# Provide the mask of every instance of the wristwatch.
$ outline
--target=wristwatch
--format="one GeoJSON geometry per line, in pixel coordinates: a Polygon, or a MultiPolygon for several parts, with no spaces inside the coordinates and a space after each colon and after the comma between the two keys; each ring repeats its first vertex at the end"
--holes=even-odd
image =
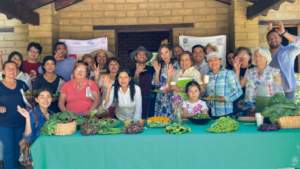
{"type": "Polygon", "coordinates": [[[279,36],[283,37],[285,34],[286,33],[289,31],[285,30],[284,33],[283,33],[279,36]]]}

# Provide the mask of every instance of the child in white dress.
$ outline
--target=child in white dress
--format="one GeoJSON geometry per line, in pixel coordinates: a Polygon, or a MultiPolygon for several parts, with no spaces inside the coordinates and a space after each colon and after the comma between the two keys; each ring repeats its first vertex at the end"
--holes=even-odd
{"type": "Polygon", "coordinates": [[[208,114],[208,108],[205,102],[199,99],[200,93],[201,95],[200,85],[195,81],[190,81],[186,86],[186,93],[188,94],[189,98],[189,99],[183,102],[182,108],[183,114],[183,118],[188,118],[186,117],[192,116],[198,113],[201,113],[208,114]]]}

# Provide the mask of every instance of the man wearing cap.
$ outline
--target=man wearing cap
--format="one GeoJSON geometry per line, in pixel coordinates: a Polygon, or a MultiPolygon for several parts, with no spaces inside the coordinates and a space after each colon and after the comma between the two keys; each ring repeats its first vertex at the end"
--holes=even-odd
{"type": "Polygon", "coordinates": [[[300,51],[300,38],[296,36],[290,34],[286,31],[282,22],[278,20],[278,23],[279,29],[275,29],[271,30],[267,33],[267,41],[270,48],[270,51],[272,55],[272,60],[269,64],[269,66],[276,68],[281,70],[281,84],[283,88],[285,93],[285,97],[290,100],[294,101],[295,97],[295,92],[297,84],[297,81],[295,76],[294,67],[295,58],[299,55],[300,51]],[[290,43],[286,46],[281,46],[282,39],[282,37],[285,37],[289,42],[290,43]]]}
{"type": "Polygon", "coordinates": [[[134,51],[130,54],[130,57],[132,61],[136,63],[136,67],[130,70],[131,74],[135,77],[133,79],[136,85],[139,85],[143,97],[142,100],[142,118],[145,119],[149,117],[153,116],[154,110],[154,104],[153,106],[149,106],[150,101],[151,102],[150,98],[152,87],[151,83],[152,77],[155,71],[153,67],[150,66],[146,66],[146,62],[147,62],[152,59],[152,54],[151,52],[146,50],[143,46],[140,46],[134,51]],[[153,111],[149,111],[149,107],[152,108],[153,111]]]}
{"type": "Polygon", "coordinates": [[[196,45],[192,47],[192,54],[194,58],[195,62],[195,66],[194,66],[201,74],[202,75],[206,75],[208,73],[209,69],[209,67],[206,62],[204,58],[205,58],[206,54],[207,54],[206,51],[205,47],[204,47],[201,45],[196,45]]]}
{"type": "Polygon", "coordinates": [[[242,95],[242,90],[238,80],[237,79],[234,72],[230,70],[228,70],[223,67],[221,67],[222,59],[222,58],[218,52],[211,52],[207,55],[208,65],[211,70],[210,69],[208,73],[209,77],[209,83],[206,85],[205,90],[205,95],[207,96],[211,96],[215,95],[219,96],[219,98],[215,100],[208,101],[208,104],[210,108],[212,117],[216,119],[223,116],[232,116],[233,110],[233,106],[232,102],[237,99],[242,95]]]}
{"type": "MultiPolygon", "coordinates": [[[[74,63],[77,62],[77,59],[70,57],[68,57],[68,50],[66,44],[62,42],[57,42],[54,47],[54,57],[56,61],[56,64],[55,73],[63,77],[64,80],[67,81],[71,80],[71,77],[73,69],[74,63]]],[[[44,74],[43,73],[41,65],[38,70],[40,74],[44,74]]]]}

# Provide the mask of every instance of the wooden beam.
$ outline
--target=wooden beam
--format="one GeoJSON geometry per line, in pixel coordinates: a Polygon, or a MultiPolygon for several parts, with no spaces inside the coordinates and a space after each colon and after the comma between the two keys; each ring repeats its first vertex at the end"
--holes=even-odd
{"type": "Polygon", "coordinates": [[[254,3],[260,1],[258,0],[245,0],[252,3],[254,3]]]}
{"type": "Polygon", "coordinates": [[[287,2],[293,3],[297,0],[287,0],[287,2]]]}
{"type": "Polygon", "coordinates": [[[194,23],[183,23],[181,24],[162,24],[144,25],[119,25],[101,26],[93,26],[93,30],[133,30],[131,31],[136,30],[161,30],[159,31],[163,30],[175,28],[192,27],[194,27],[194,23]]]}
{"type": "Polygon", "coordinates": [[[74,4],[79,2],[83,0],[56,0],[55,3],[55,7],[56,11],[60,10],[74,4]]]}
{"type": "Polygon", "coordinates": [[[32,11],[24,7],[19,4],[16,4],[14,1],[10,0],[1,0],[0,3],[0,13],[2,13],[8,16],[8,18],[12,18],[12,17],[20,20],[23,22],[28,23],[34,25],[39,25],[39,14],[32,11]]]}
{"type": "Polygon", "coordinates": [[[281,4],[276,4],[278,5],[273,5],[272,9],[278,11],[280,7],[281,4]]]}
{"type": "Polygon", "coordinates": [[[0,33],[5,32],[14,32],[14,27],[10,27],[12,28],[0,28],[0,33]]]}
{"type": "Polygon", "coordinates": [[[15,2],[22,5],[23,6],[24,6],[29,9],[32,10],[39,8],[55,1],[56,0],[15,0],[15,2]]]}
{"type": "MultiPolygon", "coordinates": [[[[278,20],[262,20],[257,24],[262,25],[269,25],[270,22],[273,26],[278,26],[278,20]]],[[[296,20],[281,20],[284,25],[300,25],[300,19],[296,20]]]]}
{"type": "Polygon", "coordinates": [[[229,5],[231,5],[231,0],[216,0],[216,1],[229,5]]]}
{"type": "Polygon", "coordinates": [[[261,0],[257,2],[252,5],[247,7],[247,19],[252,19],[261,14],[267,11],[273,7],[275,5],[281,4],[282,3],[286,1],[287,0],[271,0],[273,1],[267,0],[261,0]]]}

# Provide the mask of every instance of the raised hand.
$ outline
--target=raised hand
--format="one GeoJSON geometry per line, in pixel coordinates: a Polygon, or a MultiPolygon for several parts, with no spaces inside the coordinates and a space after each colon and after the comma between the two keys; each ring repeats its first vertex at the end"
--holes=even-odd
{"type": "Polygon", "coordinates": [[[233,67],[237,70],[238,69],[240,69],[242,62],[240,61],[242,61],[240,57],[236,56],[234,59],[233,63],[233,67]]]}
{"type": "Polygon", "coordinates": [[[2,55],[2,50],[0,50],[0,58],[3,58],[1,57],[2,55]]]}
{"type": "Polygon", "coordinates": [[[170,77],[174,74],[175,70],[173,65],[171,64],[169,64],[167,68],[167,76],[170,77]]]}
{"type": "Polygon", "coordinates": [[[279,35],[283,34],[285,31],[284,25],[283,25],[282,21],[279,20],[278,23],[279,28],[277,29],[276,30],[279,35]]]}
{"type": "Polygon", "coordinates": [[[161,64],[157,62],[159,61],[155,60],[153,62],[153,66],[156,72],[159,72],[161,68],[161,64]]]}
{"type": "Polygon", "coordinates": [[[0,106],[0,113],[5,113],[6,112],[6,108],[4,106],[0,106]]]}
{"type": "Polygon", "coordinates": [[[96,64],[94,64],[94,70],[93,71],[95,75],[95,78],[99,78],[100,72],[99,64],[96,68],[96,64]]]}
{"type": "Polygon", "coordinates": [[[165,39],[161,41],[161,45],[165,44],[169,44],[168,41],[168,39],[165,39]]]}
{"type": "Polygon", "coordinates": [[[137,63],[136,62],[136,67],[135,76],[139,76],[140,73],[147,71],[148,70],[144,68],[146,67],[140,65],[137,63]]]}
{"type": "Polygon", "coordinates": [[[110,90],[112,87],[112,83],[109,77],[109,75],[106,75],[105,78],[104,82],[108,90],[110,90]]]}
{"type": "Polygon", "coordinates": [[[19,106],[17,106],[17,110],[25,119],[29,119],[30,117],[29,113],[23,108],[22,108],[19,106]]]}
{"type": "Polygon", "coordinates": [[[65,53],[64,49],[61,49],[57,51],[56,52],[54,56],[55,60],[57,61],[64,60],[64,57],[65,53]]]}

